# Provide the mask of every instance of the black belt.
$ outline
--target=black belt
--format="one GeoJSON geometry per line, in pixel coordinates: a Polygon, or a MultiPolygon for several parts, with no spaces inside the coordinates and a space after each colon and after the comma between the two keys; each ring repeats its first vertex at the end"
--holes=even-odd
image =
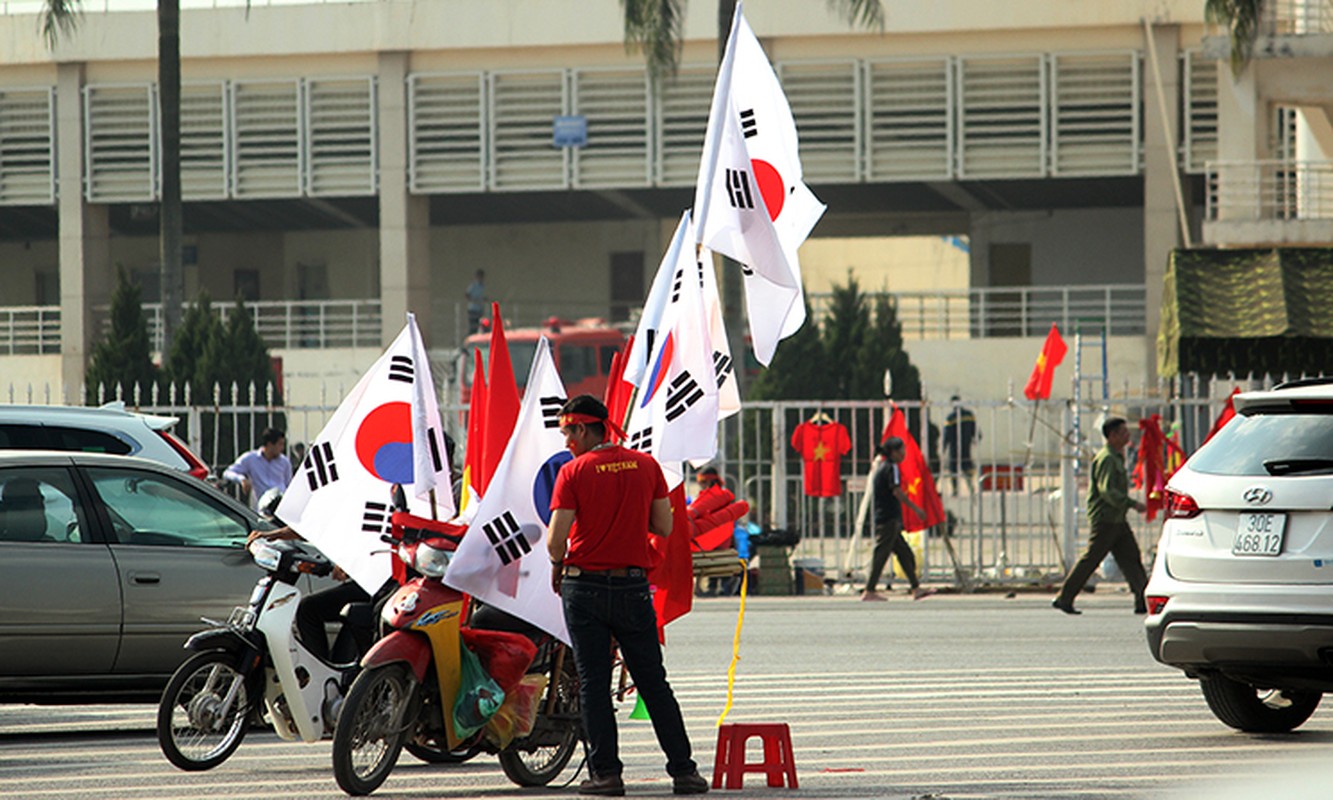
{"type": "Polygon", "coordinates": [[[582,577],[646,577],[646,570],[639,567],[616,568],[604,570],[591,570],[573,566],[564,566],[564,576],[573,578],[582,577]]]}

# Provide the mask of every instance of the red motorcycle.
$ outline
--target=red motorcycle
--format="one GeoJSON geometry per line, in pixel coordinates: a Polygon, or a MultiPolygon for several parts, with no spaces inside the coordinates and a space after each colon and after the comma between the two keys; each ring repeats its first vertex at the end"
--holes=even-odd
{"type": "Polygon", "coordinates": [[[520,786],[544,786],[556,778],[569,762],[581,737],[578,681],[572,658],[562,642],[529,627],[523,632],[487,630],[464,625],[468,597],[441,582],[466,527],[420,518],[400,511],[393,514],[390,541],[397,557],[395,572],[402,586],[384,606],[380,619],[387,631],[363,658],[361,671],[349,689],[335,732],[332,752],[334,773],[340,787],[350,795],[366,795],[378,788],[392,771],[403,748],[424,760],[439,763],[464,761],[481,752],[496,753],[507,777],[520,786]],[[526,673],[515,691],[504,698],[520,708],[495,717],[518,721],[508,732],[486,725],[473,732],[459,730],[458,718],[470,716],[482,719],[474,706],[489,699],[465,693],[462,706],[459,701],[465,640],[476,649],[485,646],[506,653],[511,673],[521,652],[518,673],[526,673]]]}

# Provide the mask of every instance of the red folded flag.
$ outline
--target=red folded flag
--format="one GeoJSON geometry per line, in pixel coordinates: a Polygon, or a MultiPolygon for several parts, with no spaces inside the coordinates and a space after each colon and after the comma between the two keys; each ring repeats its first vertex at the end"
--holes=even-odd
{"type": "Polygon", "coordinates": [[[905,442],[906,456],[899,466],[900,484],[911,500],[925,512],[926,518],[922,519],[908,507],[902,508],[905,533],[920,530],[945,522],[945,514],[940,496],[924,456],[909,430],[902,410],[895,406],[881,438],[882,442],[895,435],[905,442]]]}
{"type": "Polygon", "coordinates": [[[473,480],[483,495],[500,461],[514,430],[520,410],[520,400],[509,350],[498,303],[492,303],[493,315],[489,359],[486,411],[483,419],[485,426],[483,433],[482,468],[481,475],[473,480]]]}
{"type": "Polygon", "coordinates": [[[483,461],[486,397],[487,387],[481,348],[473,349],[474,363],[468,417],[466,449],[464,459],[464,473],[465,491],[469,486],[479,498],[482,489],[481,476],[484,470],[483,461]]]}
{"type": "Polygon", "coordinates": [[[1237,387],[1232,390],[1226,401],[1223,409],[1207,434],[1202,444],[1205,444],[1225,426],[1236,414],[1234,406],[1234,397],[1240,393],[1240,388],[1237,387]]]}
{"type": "MultiPolygon", "coordinates": [[[[635,387],[624,380],[624,372],[629,352],[633,345],[634,337],[630,336],[623,350],[615,354],[612,360],[605,392],[604,403],[608,410],[608,418],[622,427],[627,421],[627,414],[631,397],[635,387]]],[[[615,442],[617,438],[613,432],[609,437],[615,442]]]]}
{"type": "Polygon", "coordinates": [[[1061,336],[1057,326],[1053,324],[1035,364],[1034,369],[1024,389],[1024,394],[1029,400],[1048,399],[1051,394],[1054,370],[1062,361],[1067,352],[1067,347],[1061,336]]]}
{"type": "Polygon", "coordinates": [[[694,582],[691,544],[693,531],[688,514],[683,484],[671,491],[669,496],[673,518],[672,533],[664,539],[650,534],[650,542],[659,560],[647,575],[654,588],[653,602],[657,617],[659,641],[665,641],[664,627],[672,621],[688,613],[692,607],[694,582]]]}

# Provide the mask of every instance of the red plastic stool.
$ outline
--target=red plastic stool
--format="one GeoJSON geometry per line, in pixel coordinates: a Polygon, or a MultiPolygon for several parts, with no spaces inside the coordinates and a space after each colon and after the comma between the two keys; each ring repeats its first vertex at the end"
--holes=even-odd
{"type": "Polygon", "coordinates": [[[798,785],[788,724],[753,724],[737,723],[720,726],[711,788],[722,788],[725,776],[725,789],[742,789],[744,773],[766,773],[768,787],[783,787],[785,778],[787,787],[795,789],[798,785]],[[746,762],[746,746],[749,739],[755,737],[762,738],[764,757],[761,763],[746,762]]]}

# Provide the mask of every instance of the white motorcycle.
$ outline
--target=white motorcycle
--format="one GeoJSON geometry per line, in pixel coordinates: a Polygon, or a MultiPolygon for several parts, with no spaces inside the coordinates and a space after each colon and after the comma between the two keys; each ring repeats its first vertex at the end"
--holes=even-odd
{"type": "MultiPolygon", "coordinates": [[[[247,606],[235,608],[226,623],[204,620],[213,627],[192,636],[184,646],[197,652],[178,668],[164,691],[157,715],[157,735],[162,751],[171,763],[186,771],[208,770],[224,762],[237,748],[263,706],[279,737],[291,741],[315,742],[332,735],[346,690],[359,668],[357,652],[347,663],[330,663],[315,656],[294,636],[296,612],[303,596],[297,582],[301,575],[328,576],[335,566],[313,546],[300,541],[256,539],[247,548],[257,564],[266,571],[253,590],[247,606]]],[[[371,603],[354,603],[344,609],[343,637],[357,638],[362,628],[368,642],[374,625],[371,603]]],[[[335,643],[334,657],[348,648],[335,643]]]]}

